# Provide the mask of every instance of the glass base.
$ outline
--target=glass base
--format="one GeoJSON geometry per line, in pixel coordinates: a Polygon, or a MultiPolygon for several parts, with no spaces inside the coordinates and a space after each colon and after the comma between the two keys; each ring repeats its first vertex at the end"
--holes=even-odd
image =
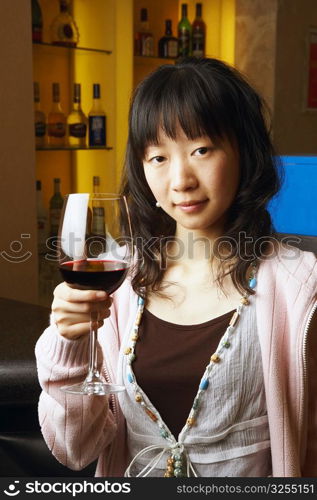
{"type": "Polygon", "coordinates": [[[67,393],[83,395],[93,395],[102,396],[124,391],[125,387],[121,385],[111,384],[100,382],[93,381],[91,382],[85,382],[72,385],[68,386],[62,386],[61,390],[67,393]]]}

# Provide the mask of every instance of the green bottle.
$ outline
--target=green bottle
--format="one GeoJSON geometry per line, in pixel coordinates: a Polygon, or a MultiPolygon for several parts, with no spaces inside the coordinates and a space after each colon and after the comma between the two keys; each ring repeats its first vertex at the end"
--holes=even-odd
{"type": "Polygon", "coordinates": [[[184,57],[191,56],[192,50],[191,45],[192,39],[191,41],[192,27],[187,17],[187,4],[182,4],[181,7],[182,17],[178,24],[178,57],[184,57]]]}

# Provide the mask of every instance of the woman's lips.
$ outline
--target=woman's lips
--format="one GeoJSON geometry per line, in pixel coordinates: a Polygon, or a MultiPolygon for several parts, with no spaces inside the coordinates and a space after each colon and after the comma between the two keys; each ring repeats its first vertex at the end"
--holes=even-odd
{"type": "Polygon", "coordinates": [[[182,210],[184,212],[188,213],[192,213],[200,211],[204,206],[207,202],[209,200],[192,200],[194,201],[181,202],[176,204],[176,206],[182,210]]]}

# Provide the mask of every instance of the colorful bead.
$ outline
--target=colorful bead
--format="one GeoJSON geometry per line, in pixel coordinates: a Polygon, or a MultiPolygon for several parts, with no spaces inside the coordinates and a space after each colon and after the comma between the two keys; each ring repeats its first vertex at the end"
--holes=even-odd
{"type": "Polygon", "coordinates": [[[131,340],[134,342],[136,342],[138,339],[139,338],[137,334],[133,334],[135,335],[132,335],[131,340]]]}
{"type": "Polygon", "coordinates": [[[244,305],[249,305],[250,302],[249,301],[246,297],[242,297],[241,299],[241,303],[244,305]]]}
{"type": "Polygon", "coordinates": [[[164,438],[167,438],[169,434],[168,433],[165,429],[161,429],[160,431],[160,435],[164,438]]]}
{"type": "Polygon", "coordinates": [[[135,396],[135,401],[139,403],[142,401],[142,396],[141,395],[137,393],[135,396]]]}
{"type": "Polygon", "coordinates": [[[134,380],[134,378],[132,374],[130,373],[128,373],[127,377],[129,382],[132,383],[134,380]]]}
{"type": "Polygon", "coordinates": [[[229,348],[231,344],[229,343],[231,342],[225,341],[221,344],[226,348],[229,348]]]}
{"type": "Polygon", "coordinates": [[[183,462],[181,461],[175,461],[174,465],[175,469],[181,469],[183,465],[183,462]]]}
{"type": "Polygon", "coordinates": [[[195,419],[191,417],[187,419],[187,424],[190,428],[191,427],[195,425],[195,419]]]}
{"type": "Polygon", "coordinates": [[[257,281],[255,277],[254,277],[250,279],[249,284],[250,288],[252,288],[252,289],[256,287],[257,283],[257,281]]]}
{"type": "Polygon", "coordinates": [[[131,353],[129,356],[129,362],[132,363],[135,359],[136,357],[134,353],[131,353]]]}
{"type": "Polygon", "coordinates": [[[131,353],[132,352],[132,348],[130,347],[129,347],[124,350],[124,354],[127,355],[131,353]]]}
{"type": "Polygon", "coordinates": [[[215,363],[216,363],[220,362],[220,358],[221,359],[215,352],[211,357],[210,360],[215,363]]]}
{"type": "Polygon", "coordinates": [[[151,419],[151,420],[156,422],[158,419],[156,415],[150,410],[147,408],[145,408],[145,411],[147,414],[151,419]]]}
{"type": "Polygon", "coordinates": [[[206,390],[208,388],[209,384],[209,380],[205,378],[205,379],[202,380],[199,386],[199,389],[204,390],[206,390]]]}
{"type": "Polygon", "coordinates": [[[164,475],[164,477],[174,477],[174,473],[165,472],[164,475]]]}
{"type": "Polygon", "coordinates": [[[168,457],[167,462],[168,465],[173,465],[174,463],[174,459],[172,457],[168,457]]]}
{"type": "Polygon", "coordinates": [[[183,473],[182,469],[175,469],[174,472],[174,476],[177,477],[183,477],[183,473]]]}
{"type": "Polygon", "coordinates": [[[169,465],[166,470],[167,473],[174,473],[174,467],[170,465],[169,465]]]}
{"type": "Polygon", "coordinates": [[[138,327],[141,321],[142,315],[142,311],[139,311],[137,314],[137,316],[135,322],[138,327]]]}
{"type": "Polygon", "coordinates": [[[138,305],[144,305],[144,298],[139,296],[138,299],[138,305]]]}
{"type": "Polygon", "coordinates": [[[194,400],[193,405],[193,409],[198,409],[200,402],[200,398],[198,397],[197,396],[194,400]]]}
{"type": "Polygon", "coordinates": [[[176,461],[180,461],[182,459],[182,455],[181,455],[177,453],[173,455],[173,457],[175,460],[176,461]]]}

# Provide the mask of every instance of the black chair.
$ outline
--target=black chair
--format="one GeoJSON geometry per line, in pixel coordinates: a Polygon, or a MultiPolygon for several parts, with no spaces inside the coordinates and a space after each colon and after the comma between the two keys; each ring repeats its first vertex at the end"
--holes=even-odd
{"type": "Polygon", "coordinates": [[[0,382],[0,476],[29,477],[89,477],[94,475],[96,464],[94,463],[80,471],[73,471],[65,467],[56,460],[48,449],[40,431],[37,412],[40,389],[37,376],[34,352],[34,347],[37,339],[49,322],[49,309],[43,307],[6,299],[0,298],[0,333],[1,337],[0,382]]]}

